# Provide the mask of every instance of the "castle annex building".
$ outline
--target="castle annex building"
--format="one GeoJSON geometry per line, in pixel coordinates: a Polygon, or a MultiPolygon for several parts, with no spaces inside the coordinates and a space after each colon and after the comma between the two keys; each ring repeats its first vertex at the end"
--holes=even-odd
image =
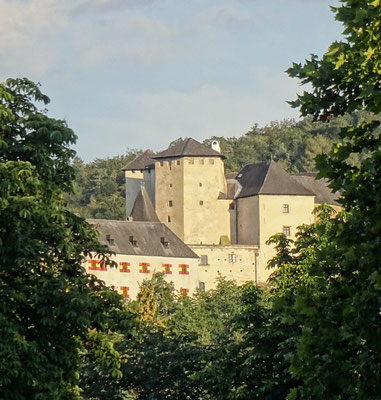
{"type": "Polygon", "coordinates": [[[110,267],[98,259],[87,259],[86,266],[88,272],[94,274],[116,290],[126,298],[135,298],[139,291],[139,285],[144,279],[149,278],[154,272],[162,272],[166,279],[173,282],[176,290],[185,295],[192,294],[199,285],[199,280],[197,274],[199,257],[164,224],[157,221],[150,222],[142,221],[117,221],[98,219],[89,219],[88,222],[94,226],[100,233],[100,242],[108,246],[110,250],[116,254],[113,259],[117,264],[117,268],[110,267]]]}
{"type": "MultiPolygon", "coordinates": [[[[214,288],[219,275],[236,280],[239,284],[251,279],[259,284],[265,283],[270,273],[266,268],[267,262],[274,254],[273,247],[265,244],[269,237],[279,231],[293,239],[298,225],[312,223],[314,219],[312,212],[316,205],[323,202],[333,205],[338,205],[335,198],[323,180],[317,181],[312,174],[289,175],[277,163],[270,161],[245,166],[239,173],[225,175],[224,166],[224,158],[217,142],[213,142],[211,149],[189,138],[155,155],[149,149],[124,168],[126,180],[126,209],[128,221],[123,224],[140,223],[163,224],[198,257],[197,264],[193,273],[192,293],[193,287],[198,287],[202,290],[214,288]]],[[[156,238],[149,236],[148,241],[156,238]]]]}

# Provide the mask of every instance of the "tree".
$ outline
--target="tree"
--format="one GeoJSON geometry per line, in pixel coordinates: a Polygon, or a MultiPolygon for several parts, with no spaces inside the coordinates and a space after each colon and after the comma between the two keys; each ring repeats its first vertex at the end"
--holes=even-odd
{"type": "MultiPolygon", "coordinates": [[[[75,152],[68,147],[76,141],[75,133],[62,121],[49,118],[44,110],[39,111],[34,102],[48,103],[49,99],[41,93],[39,86],[25,79],[9,79],[0,85],[0,322],[0,389],[2,397],[8,399],[73,399],[79,397],[78,377],[81,343],[88,341],[90,328],[100,332],[109,328],[112,321],[112,315],[123,307],[119,295],[104,287],[103,283],[91,275],[87,275],[82,265],[85,256],[94,252],[107,259],[106,248],[99,245],[96,232],[82,219],[66,210],[62,192],[70,191],[74,172],[69,163],[75,152]]],[[[110,369],[118,368],[115,363],[110,369]]]]}
{"type": "Polygon", "coordinates": [[[314,399],[379,399],[381,391],[381,353],[380,349],[381,337],[381,269],[380,264],[381,214],[381,140],[378,115],[381,111],[381,5],[380,1],[342,0],[342,6],[333,9],[337,19],[344,24],[344,40],[333,43],[321,59],[313,55],[304,65],[295,64],[288,71],[290,75],[312,85],[312,93],[304,92],[292,105],[300,108],[302,115],[312,115],[316,120],[327,121],[334,117],[358,110],[368,111],[371,118],[341,129],[340,135],[342,139],[327,155],[321,155],[316,158],[320,177],[329,178],[332,189],[341,191],[340,201],[346,212],[344,218],[336,218],[327,234],[326,246],[322,246],[311,260],[309,276],[317,281],[319,285],[312,288],[302,285],[296,292],[294,308],[302,329],[291,364],[291,371],[301,382],[291,393],[289,398],[314,399]],[[352,155],[360,156],[356,164],[350,161],[352,155]]]}
{"type": "Polygon", "coordinates": [[[122,168],[135,158],[140,152],[136,150],[129,150],[125,155],[102,159],[98,159],[86,164],[80,159],[77,156],[73,161],[72,165],[76,173],[76,178],[73,187],[73,191],[64,195],[70,210],[86,218],[103,218],[125,220],[125,181],[124,172],[122,168]]]}

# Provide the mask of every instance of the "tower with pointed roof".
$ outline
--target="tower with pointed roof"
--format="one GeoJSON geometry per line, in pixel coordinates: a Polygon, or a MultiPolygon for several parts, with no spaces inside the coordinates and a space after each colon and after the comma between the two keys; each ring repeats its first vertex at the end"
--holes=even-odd
{"type": "Polygon", "coordinates": [[[227,192],[223,161],[225,157],[218,151],[203,145],[190,137],[183,141],[154,156],[156,181],[155,188],[155,208],[159,219],[163,222],[187,244],[206,244],[219,245],[221,241],[230,242],[229,201],[225,199],[227,192]]]}

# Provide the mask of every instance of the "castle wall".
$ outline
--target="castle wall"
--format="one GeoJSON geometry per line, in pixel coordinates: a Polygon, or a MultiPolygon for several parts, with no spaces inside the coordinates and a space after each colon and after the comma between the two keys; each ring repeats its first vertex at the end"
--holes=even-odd
{"type": "Polygon", "coordinates": [[[174,160],[160,161],[155,162],[155,173],[156,177],[155,182],[155,210],[161,222],[167,225],[178,237],[184,241],[184,159],[172,159],[174,160]]]}
{"type": "Polygon", "coordinates": [[[213,289],[216,287],[219,277],[223,277],[229,280],[233,280],[240,285],[248,281],[256,281],[258,273],[256,263],[258,256],[258,246],[233,245],[229,246],[217,246],[195,245],[190,245],[191,249],[200,257],[198,268],[198,277],[200,282],[204,283],[205,290],[213,289]]]}
{"type": "Polygon", "coordinates": [[[252,197],[239,198],[235,201],[237,224],[237,244],[256,245],[260,245],[260,228],[259,205],[259,196],[250,196],[252,197]]]}
{"type": "Polygon", "coordinates": [[[198,272],[198,260],[195,258],[156,257],[117,254],[111,258],[119,264],[116,268],[107,266],[107,271],[90,269],[90,264],[86,260],[85,267],[87,272],[92,274],[103,280],[107,286],[113,286],[115,290],[120,291],[122,287],[128,287],[129,298],[135,299],[139,291],[139,287],[143,280],[150,279],[155,272],[163,272],[163,264],[170,264],[171,273],[163,275],[168,282],[173,282],[176,290],[185,289],[189,291],[189,295],[193,294],[196,289],[199,285],[198,272]],[[189,265],[188,274],[179,274],[179,265],[189,265]],[[130,263],[129,268],[130,272],[120,272],[121,263],[130,263]],[[148,263],[149,273],[141,272],[141,263],[148,263]]]}
{"type": "Polygon", "coordinates": [[[258,278],[260,283],[265,283],[272,271],[267,269],[266,270],[267,262],[276,254],[273,245],[265,245],[266,241],[273,235],[277,233],[281,233],[285,227],[289,227],[290,231],[289,238],[295,240],[295,236],[298,226],[304,224],[310,224],[314,222],[314,217],[312,213],[315,206],[314,201],[314,196],[278,195],[259,195],[259,201],[260,231],[260,254],[259,259],[258,278]],[[284,205],[288,205],[288,212],[284,212],[284,205]]]}
{"type": "Polygon", "coordinates": [[[226,185],[223,162],[220,157],[185,157],[184,178],[184,241],[188,244],[220,244],[221,236],[225,236],[229,242],[230,238],[230,222],[229,205],[231,201],[218,198],[221,193],[226,194],[226,185]]]}
{"type": "Polygon", "coordinates": [[[155,169],[153,168],[148,169],[143,170],[143,172],[144,186],[151,201],[154,207],[155,205],[155,169]]]}
{"type": "Polygon", "coordinates": [[[125,184],[126,196],[126,217],[130,216],[137,196],[141,188],[144,184],[144,177],[142,171],[125,171],[126,185],[125,184]]]}

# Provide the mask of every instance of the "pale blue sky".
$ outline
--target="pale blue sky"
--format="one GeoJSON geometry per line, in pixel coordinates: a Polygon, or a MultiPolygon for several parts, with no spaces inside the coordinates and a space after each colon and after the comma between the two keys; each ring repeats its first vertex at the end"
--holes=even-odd
{"type": "Polygon", "coordinates": [[[193,137],[200,141],[213,135],[224,136],[241,136],[256,123],[262,126],[276,120],[297,117],[298,113],[286,104],[286,100],[292,100],[299,89],[298,82],[287,77],[284,72],[293,62],[301,62],[312,53],[322,55],[331,42],[340,38],[342,27],[335,19],[328,5],[338,5],[338,0],[67,0],[0,0],[0,80],[17,76],[26,76],[35,81],[41,82],[43,91],[51,98],[50,115],[67,120],[79,137],[76,148],[78,155],[86,161],[125,153],[127,149],[150,148],[156,151],[166,148],[169,142],[179,137],[193,137]]]}

